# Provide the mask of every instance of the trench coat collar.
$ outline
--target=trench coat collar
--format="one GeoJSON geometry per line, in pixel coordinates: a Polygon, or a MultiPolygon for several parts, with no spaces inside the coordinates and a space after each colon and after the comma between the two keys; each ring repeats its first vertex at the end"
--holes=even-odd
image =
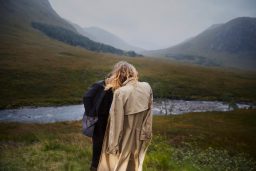
{"type": "Polygon", "coordinates": [[[138,81],[133,78],[129,78],[121,85],[124,86],[128,84],[134,84],[138,81]]]}

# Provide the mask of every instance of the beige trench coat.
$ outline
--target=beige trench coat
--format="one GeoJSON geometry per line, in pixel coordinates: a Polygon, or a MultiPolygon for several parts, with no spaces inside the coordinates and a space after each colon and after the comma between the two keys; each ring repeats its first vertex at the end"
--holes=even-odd
{"type": "Polygon", "coordinates": [[[142,171],[142,167],[145,154],[150,142],[152,135],[152,117],[151,110],[153,102],[153,96],[151,88],[149,84],[145,82],[139,82],[131,80],[127,80],[124,84],[124,86],[116,90],[114,93],[113,101],[110,109],[110,113],[107,127],[103,144],[101,156],[97,170],[100,171],[142,171]]]}

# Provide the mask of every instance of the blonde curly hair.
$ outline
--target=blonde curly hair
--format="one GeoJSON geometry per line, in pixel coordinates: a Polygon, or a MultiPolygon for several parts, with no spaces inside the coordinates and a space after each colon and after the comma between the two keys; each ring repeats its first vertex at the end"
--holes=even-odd
{"type": "Polygon", "coordinates": [[[122,85],[125,81],[129,79],[129,80],[133,80],[138,81],[138,73],[135,67],[131,64],[125,61],[120,61],[114,65],[113,69],[110,74],[111,75],[110,77],[106,79],[106,83],[105,90],[112,88],[113,91],[117,89],[122,86],[122,85]]]}

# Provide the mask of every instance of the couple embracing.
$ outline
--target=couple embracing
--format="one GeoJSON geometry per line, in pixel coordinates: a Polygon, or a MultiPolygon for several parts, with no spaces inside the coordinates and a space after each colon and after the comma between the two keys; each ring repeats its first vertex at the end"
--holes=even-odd
{"type": "Polygon", "coordinates": [[[97,116],[97,121],[94,126],[94,130],[92,135],[93,147],[93,153],[91,166],[91,170],[106,171],[142,171],[143,161],[152,136],[152,116],[151,111],[153,100],[152,90],[149,84],[145,82],[138,82],[138,72],[132,64],[121,60],[120,62],[116,63],[112,71],[105,80],[95,83],[85,94],[83,99],[85,110],[85,115],[90,116],[97,116]]]}

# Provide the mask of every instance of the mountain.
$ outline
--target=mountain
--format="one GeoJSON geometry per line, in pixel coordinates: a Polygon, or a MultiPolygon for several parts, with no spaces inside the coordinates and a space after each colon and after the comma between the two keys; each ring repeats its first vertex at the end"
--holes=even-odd
{"type": "Polygon", "coordinates": [[[94,41],[110,45],[116,48],[128,51],[134,51],[139,53],[140,52],[145,51],[144,49],[130,45],[119,37],[101,28],[97,27],[87,27],[83,28],[80,26],[76,24],[73,24],[73,25],[79,33],[85,36],[94,41]]]}
{"type": "Polygon", "coordinates": [[[222,24],[217,24],[210,27],[198,35],[188,40],[170,48],[153,51],[149,51],[144,53],[144,54],[152,56],[163,56],[171,58],[176,60],[190,62],[205,65],[214,65],[223,66],[244,68],[249,69],[256,69],[256,18],[246,17],[240,17],[232,20],[226,23],[222,24]]]}
{"type": "MultiPolygon", "coordinates": [[[[139,58],[134,58],[106,53],[100,53],[80,47],[86,46],[86,42],[90,42],[87,38],[80,35],[64,20],[60,17],[50,8],[50,4],[45,0],[0,0],[0,79],[0,108],[8,108],[24,106],[42,106],[53,105],[76,104],[81,103],[82,96],[89,86],[96,81],[104,78],[109,73],[116,62],[121,60],[125,60],[135,65],[139,72],[140,80],[149,82],[152,87],[155,97],[165,97],[179,99],[218,100],[233,101],[246,101],[255,102],[256,93],[255,88],[256,77],[255,73],[234,71],[220,68],[215,69],[185,64],[178,64],[170,60],[143,57],[139,58]]],[[[97,48],[99,44],[95,42],[91,44],[91,48],[97,48]]]]}
{"type": "Polygon", "coordinates": [[[77,32],[86,37],[88,37],[88,38],[97,42],[99,42],[101,41],[97,41],[99,40],[91,34],[86,31],[86,29],[85,29],[79,25],[74,23],[70,22],[75,28],[77,31],[77,32]]]}
{"type": "Polygon", "coordinates": [[[64,19],[59,16],[53,9],[50,4],[48,0],[0,0],[0,21],[1,27],[0,25],[1,30],[8,27],[15,27],[18,29],[30,30],[30,23],[33,21],[39,21],[46,24],[49,24],[61,27],[76,32],[76,29],[64,19]]]}
{"type": "Polygon", "coordinates": [[[61,27],[45,24],[37,22],[32,22],[31,25],[34,28],[40,31],[49,37],[54,39],[65,43],[74,46],[78,46],[92,51],[99,52],[104,52],[116,54],[121,55],[134,56],[138,55],[135,52],[131,51],[126,52],[122,50],[114,48],[114,47],[107,45],[101,43],[95,42],[86,37],[67,29],[65,29],[61,27]]]}
{"type": "Polygon", "coordinates": [[[0,31],[2,35],[8,36],[12,35],[15,31],[13,30],[30,32],[38,34],[38,31],[42,32],[45,36],[62,42],[74,46],[78,46],[92,51],[99,52],[104,52],[116,54],[120,55],[133,56],[137,56],[136,52],[130,51],[127,52],[105,44],[96,42],[78,33],[74,26],[67,21],[60,17],[53,9],[50,4],[48,0],[7,0],[0,0],[0,11],[1,16],[0,23],[0,31]],[[35,29],[39,30],[35,33],[35,31],[35,29]]]}

